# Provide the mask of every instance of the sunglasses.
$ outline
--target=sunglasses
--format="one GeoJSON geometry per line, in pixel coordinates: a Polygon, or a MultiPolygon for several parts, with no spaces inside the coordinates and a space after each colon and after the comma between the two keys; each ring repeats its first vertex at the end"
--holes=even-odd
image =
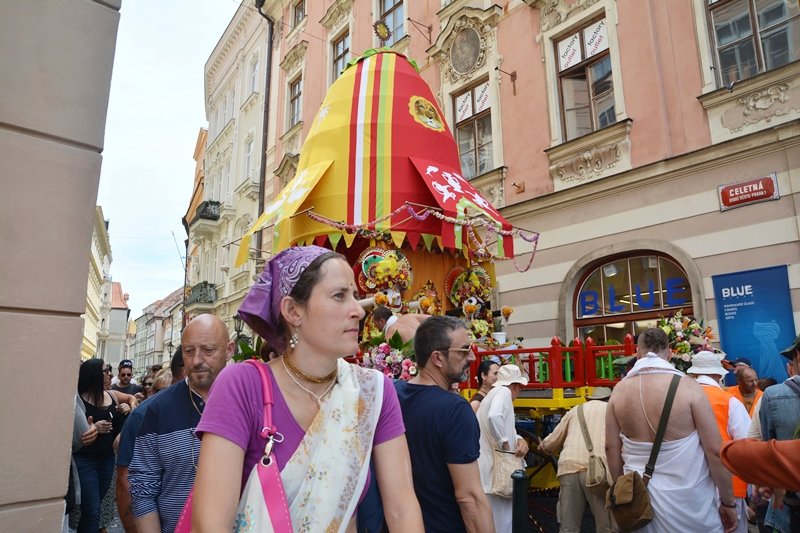
{"type": "Polygon", "coordinates": [[[148,382],[144,383],[144,386],[147,387],[152,387],[153,385],[153,383],[151,382],[148,382]]]}
{"type": "Polygon", "coordinates": [[[453,348],[449,347],[449,346],[438,350],[436,351],[444,352],[453,351],[451,352],[469,353],[470,351],[474,351],[475,347],[475,344],[470,344],[470,346],[466,348],[453,348]]]}

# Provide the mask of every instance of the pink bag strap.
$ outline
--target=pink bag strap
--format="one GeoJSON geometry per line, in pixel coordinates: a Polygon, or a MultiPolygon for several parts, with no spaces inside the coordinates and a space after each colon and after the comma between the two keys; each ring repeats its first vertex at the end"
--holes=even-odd
{"type": "Polygon", "coordinates": [[[264,455],[265,460],[270,456],[273,444],[282,442],[284,438],[282,434],[278,432],[276,427],[272,424],[272,409],[273,401],[271,380],[266,368],[265,364],[256,360],[250,359],[243,362],[256,368],[259,373],[262,387],[263,409],[263,419],[262,428],[260,432],[261,437],[267,440],[264,455]]]}

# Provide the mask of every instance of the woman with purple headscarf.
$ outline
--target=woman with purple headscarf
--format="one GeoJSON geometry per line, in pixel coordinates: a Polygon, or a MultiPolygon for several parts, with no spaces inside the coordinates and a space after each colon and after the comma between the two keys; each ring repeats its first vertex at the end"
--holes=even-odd
{"type": "MultiPolygon", "coordinates": [[[[355,531],[355,512],[369,484],[371,459],[382,497],[386,521],[392,531],[423,531],[421,512],[413,490],[410,461],[397,396],[390,380],[378,372],[345,362],[343,358],[358,351],[359,322],[365,314],[357,300],[353,271],[343,256],[315,245],[285,249],[268,263],[258,282],[252,287],[238,311],[246,323],[283,355],[266,364],[273,391],[273,423],[284,439],[273,448],[281,474],[294,531],[355,531]]],[[[262,390],[258,370],[248,365],[229,365],[213,384],[197,433],[203,436],[194,493],[193,531],[229,531],[236,517],[239,497],[252,468],[264,453],[264,440],[260,435],[262,423],[262,390]]]]}

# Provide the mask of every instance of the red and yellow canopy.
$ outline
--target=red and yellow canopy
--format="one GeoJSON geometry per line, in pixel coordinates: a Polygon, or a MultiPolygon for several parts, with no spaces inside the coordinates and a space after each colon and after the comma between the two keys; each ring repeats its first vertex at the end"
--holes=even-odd
{"type": "Polygon", "coordinates": [[[496,256],[509,257],[513,255],[512,227],[486,199],[461,176],[457,146],[429,87],[409,60],[396,52],[372,50],[353,62],[330,88],[311,127],[301,152],[296,176],[267,208],[242,240],[237,265],[246,261],[251,234],[273,225],[273,252],[295,244],[328,240],[334,249],[342,238],[349,247],[360,230],[389,232],[396,247],[409,242],[413,248],[422,238],[428,246],[435,237],[442,248],[458,250],[470,247],[466,227],[477,221],[498,231],[496,256]]]}

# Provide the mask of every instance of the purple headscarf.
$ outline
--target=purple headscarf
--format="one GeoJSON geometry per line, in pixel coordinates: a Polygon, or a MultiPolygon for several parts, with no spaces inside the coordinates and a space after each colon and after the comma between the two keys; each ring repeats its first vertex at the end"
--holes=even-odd
{"type": "Polygon", "coordinates": [[[286,350],[286,340],[279,335],[280,302],[283,297],[290,294],[304,271],[315,259],[331,250],[313,245],[291,247],[280,252],[268,262],[256,283],[251,287],[238,311],[245,323],[257,334],[266,340],[279,354],[286,350]]]}

